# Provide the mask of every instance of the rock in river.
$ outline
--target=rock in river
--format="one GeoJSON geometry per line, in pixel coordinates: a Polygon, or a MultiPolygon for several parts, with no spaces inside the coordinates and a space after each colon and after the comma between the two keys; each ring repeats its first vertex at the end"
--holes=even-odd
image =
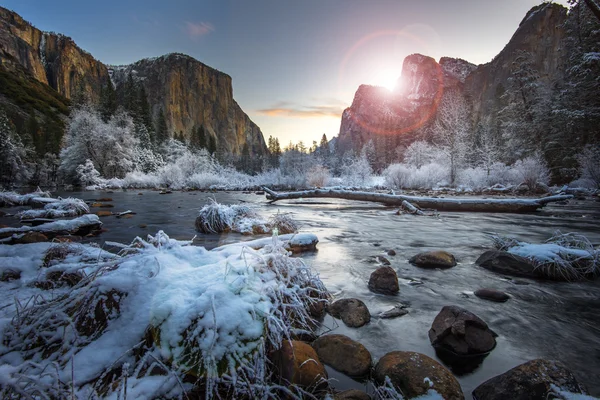
{"type": "Polygon", "coordinates": [[[482,288],[474,292],[475,296],[484,299],[496,302],[506,302],[510,297],[509,295],[501,291],[495,289],[487,288],[482,288]]]}
{"type": "Polygon", "coordinates": [[[341,299],[336,301],[328,307],[328,312],[335,318],[341,318],[346,325],[350,327],[360,327],[366,324],[370,321],[370,314],[367,307],[361,300],[353,298],[341,299]]]}
{"type": "Polygon", "coordinates": [[[414,352],[396,351],[388,353],[381,358],[377,364],[374,371],[374,379],[379,384],[383,384],[387,375],[390,379],[391,383],[408,399],[420,396],[425,394],[431,389],[435,390],[446,400],[463,400],[464,396],[459,383],[452,373],[436,361],[426,355],[414,352]]]}
{"type": "Polygon", "coordinates": [[[274,352],[272,359],[274,365],[281,379],[283,384],[296,384],[304,389],[314,393],[324,390],[328,387],[327,380],[328,376],[314,349],[309,345],[300,341],[289,341],[285,340],[280,349],[274,352]]]}
{"type": "Polygon", "coordinates": [[[321,361],[335,369],[351,377],[362,377],[367,376],[371,368],[372,358],[370,352],[361,344],[344,335],[336,334],[328,334],[320,337],[311,344],[316,351],[321,361]]]}
{"type": "Polygon", "coordinates": [[[430,343],[435,347],[439,347],[460,356],[477,355],[490,352],[496,345],[494,334],[488,327],[486,323],[474,314],[457,306],[445,306],[436,317],[429,332],[430,343]]]}
{"type": "Polygon", "coordinates": [[[551,395],[554,386],[569,392],[586,394],[586,390],[576,379],[571,372],[558,362],[541,359],[536,359],[520,365],[479,385],[473,392],[473,396],[478,400],[544,400],[557,397],[551,395]]]}
{"type": "Polygon", "coordinates": [[[484,253],[476,260],[476,264],[484,268],[497,273],[506,275],[533,278],[540,278],[541,276],[532,262],[526,258],[504,251],[494,250],[489,250],[484,253]]]}
{"type": "Polygon", "coordinates": [[[372,273],[369,280],[368,287],[372,292],[391,295],[395,294],[399,291],[399,287],[397,275],[395,271],[392,267],[388,266],[384,266],[379,268],[372,273]]]}
{"type": "Polygon", "coordinates": [[[444,251],[432,251],[428,252],[420,253],[411,258],[409,262],[421,268],[440,268],[444,269],[453,267],[457,265],[455,258],[452,254],[444,251]]]}

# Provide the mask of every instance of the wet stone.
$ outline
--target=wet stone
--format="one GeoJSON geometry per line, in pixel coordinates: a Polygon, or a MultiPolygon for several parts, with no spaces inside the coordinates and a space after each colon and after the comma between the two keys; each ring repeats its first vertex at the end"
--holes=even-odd
{"type": "Polygon", "coordinates": [[[483,299],[492,301],[497,302],[506,302],[510,297],[509,295],[501,291],[493,289],[487,288],[483,288],[474,292],[475,296],[483,299]]]}
{"type": "Polygon", "coordinates": [[[368,375],[371,367],[372,359],[371,355],[367,349],[360,343],[355,341],[344,335],[336,334],[330,334],[319,337],[312,345],[322,362],[343,373],[351,377],[363,377],[368,375]]]}
{"type": "Polygon", "coordinates": [[[328,307],[329,314],[336,318],[340,318],[348,327],[360,327],[370,322],[370,314],[368,308],[361,300],[353,298],[341,299],[336,301],[328,307]]]}
{"type": "Polygon", "coordinates": [[[411,258],[409,262],[421,268],[428,268],[432,269],[436,268],[440,268],[444,269],[453,267],[457,265],[455,258],[452,254],[444,251],[431,251],[429,252],[419,253],[411,258]]]}
{"type": "Polygon", "coordinates": [[[372,273],[369,280],[368,287],[372,292],[390,295],[393,295],[399,292],[399,287],[397,274],[393,268],[388,266],[384,266],[379,268],[372,273]]]}

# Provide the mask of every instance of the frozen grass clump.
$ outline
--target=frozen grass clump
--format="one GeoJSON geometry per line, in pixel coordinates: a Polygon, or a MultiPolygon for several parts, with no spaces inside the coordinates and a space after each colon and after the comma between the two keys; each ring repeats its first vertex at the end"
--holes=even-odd
{"type": "Polygon", "coordinates": [[[496,236],[492,237],[496,248],[531,260],[539,271],[547,278],[561,280],[574,281],[597,277],[600,273],[600,250],[594,248],[593,244],[584,236],[574,233],[563,234],[557,231],[552,237],[542,244],[532,244],[525,242],[521,242],[516,239],[496,236]]]}
{"type": "Polygon", "coordinates": [[[17,215],[22,219],[45,218],[62,218],[79,216],[90,212],[89,208],[83,200],[74,198],[68,198],[64,199],[60,199],[55,202],[46,204],[43,210],[27,210],[20,213],[17,215]]]}
{"type": "Polygon", "coordinates": [[[227,205],[221,204],[211,199],[211,203],[202,207],[195,222],[195,226],[198,231],[204,233],[219,233],[236,232],[244,234],[262,234],[271,233],[276,227],[279,234],[283,234],[296,232],[298,229],[297,223],[293,220],[289,214],[277,214],[271,217],[268,221],[261,218],[254,210],[244,205],[227,205]]]}
{"type": "Polygon", "coordinates": [[[213,199],[211,199],[210,203],[202,207],[196,220],[195,225],[197,230],[204,233],[220,233],[232,231],[238,222],[240,220],[244,218],[254,218],[255,214],[249,207],[242,205],[230,205],[230,206],[218,203],[213,199]]]}
{"type": "MultiPolygon", "coordinates": [[[[309,307],[328,300],[327,291],[318,277],[300,258],[291,258],[278,237],[267,239],[261,248],[254,249],[238,244],[221,247],[211,251],[176,240],[161,232],[146,239],[136,238],[130,245],[122,246],[118,256],[84,244],[62,249],[45,268],[42,263],[47,246],[28,245],[29,254],[35,253],[29,269],[79,271],[84,278],[73,287],[60,287],[51,293],[29,285],[26,278],[18,283],[0,283],[0,292],[10,285],[22,284],[21,293],[27,293],[27,298],[16,299],[15,306],[0,308],[0,398],[184,398],[192,392],[203,398],[281,398],[291,394],[301,399],[303,392],[297,388],[280,385],[273,381],[274,371],[266,356],[299,331],[313,331],[316,324],[309,312],[309,307]]],[[[11,247],[0,247],[0,255],[10,261],[11,247]]]]}

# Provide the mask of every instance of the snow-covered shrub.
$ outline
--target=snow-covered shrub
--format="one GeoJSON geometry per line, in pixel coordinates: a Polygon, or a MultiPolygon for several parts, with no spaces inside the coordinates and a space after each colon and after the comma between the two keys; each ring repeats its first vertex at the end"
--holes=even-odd
{"type": "Polygon", "coordinates": [[[447,168],[437,163],[430,163],[416,170],[412,180],[411,187],[415,189],[422,188],[434,188],[438,186],[444,186],[449,184],[449,174],[447,168]]]}
{"type": "Polygon", "coordinates": [[[473,168],[466,168],[458,171],[457,183],[461,186],[475,190],[480,190],[487,187],[491,186],[491,182],[490,177],[485,169],[478,167],[473,168]]]}
{"type": "Polygon", "coordinates": [[[370,164],[364,152],[361,156],[355,158],[342,167],[342,172],[341,177],[346,186],[351,186],[362,187],[369,186],[373,172],[370,164]]]}
{"type": "Polygon", "coordinates": [[[424,141],[414,141],[404,152],[404,163],[412,167],[419,168],[423,166],[432,162],[435,156],[438,151],[435,147],[428,143],[424,141]]]}
{"type": "Polygon", "coordinates": [[[518,161],[514,164],[513,169],[517,175],[517,176],[521,178],[521,182],[527,185],[530,190],[535,190],[540,185],[548,185],[550,180],[550,172],[544,159],[540,154],[534,154],[534,155],[518,161]]]}
{"type": "Polygon", "coordinates": [[[320,165],[315,165],[307,172],[306,179],[308,186],[313,187],[323,187],[327,186],[330,178],[330,174],[328,169],[320,165]]]}
{"type": "Polygon", "coordinates": [[[584,149],[577,157],[578,162],[579,164],[580,180],[586,182],[589,187],[597,189],[600,189],[600,147],[596,146],[588,145],[584,149]]]}
{"type": "Polygon", "coordinates": [[[404,164],[391,164],[384,170],[382,174],[385,178],[384,182],[388,188],[402,189],[407,188],[411,185],[411,178],[415,170],[404,164]]]}
{"type": "MultiPolygon", "coordinates": [[[[211,251],[171,239],[162,232],[145,240],[138,238],[129,246],[123,246],[119,256],[85,245],[48,267],[71,271],[86,271],[88,277],[72,288],[59,287],[49,296],[42,296],[43,289],[24,286],[39,274],[39,261],[50,244],[34,244],[29,248],[32,261],[23,266],[23,288],[32,296],[29,301],[15,302],[15,310],[4,306],[0,312],[3,351],[0,355],[2,373],[1,398],[38,398],[40,393],[57,398],[180,398],[192,389],[203,391],[204,398],[211,399],[225,393],[232,398],[281,398],[291,394],[302,399],[303,390],[292,386],[282,386],[270,379],[275,374],[266,356],[297,330],[312,332],[314,321],[308,311],[309,305],[327,300],[327,290],[311,269],[299,258],[290,258],[281,240],[268,238],[249,247],[242,244],[229,245],[211,251]]],[[[13,257],[8,245],[0,249],[0,258],[13,257]]]]}
{"type": "Polygon", "coordinates": [[[540,273],[549,278],[571,281],[580,280],[600,275],[600,250],[595,249],[592,243],[584,236],[573,233],[563,234],[557,231],[554,236],[549,239],[543,244],[532,244],[515,240],[517,239],[497,236],[492,237],[496,248],[530,259],[534,264],[540,273]]]}

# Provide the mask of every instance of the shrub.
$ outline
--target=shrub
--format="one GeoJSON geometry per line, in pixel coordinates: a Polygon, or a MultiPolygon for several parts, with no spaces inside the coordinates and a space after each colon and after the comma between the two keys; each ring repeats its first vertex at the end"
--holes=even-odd
{"type": "Polygon", "coordinates": [[[307,172],[306,179],[308,186],[315,187],[324,187],[328,185],[330,178],[330,174],[327,168],[320,165],[315,165],[307,172]]]}
{"type": "Polygon", "coordinates": [[[521,182],[527,185],[530,190],[535,190],[540,184],[547,185],[550,180],[550,172],[545,161],[540,154],[536,153],[534,155],[518,161],[514,164],[513,168],[517,176],[521,178],[521,182]]]}

